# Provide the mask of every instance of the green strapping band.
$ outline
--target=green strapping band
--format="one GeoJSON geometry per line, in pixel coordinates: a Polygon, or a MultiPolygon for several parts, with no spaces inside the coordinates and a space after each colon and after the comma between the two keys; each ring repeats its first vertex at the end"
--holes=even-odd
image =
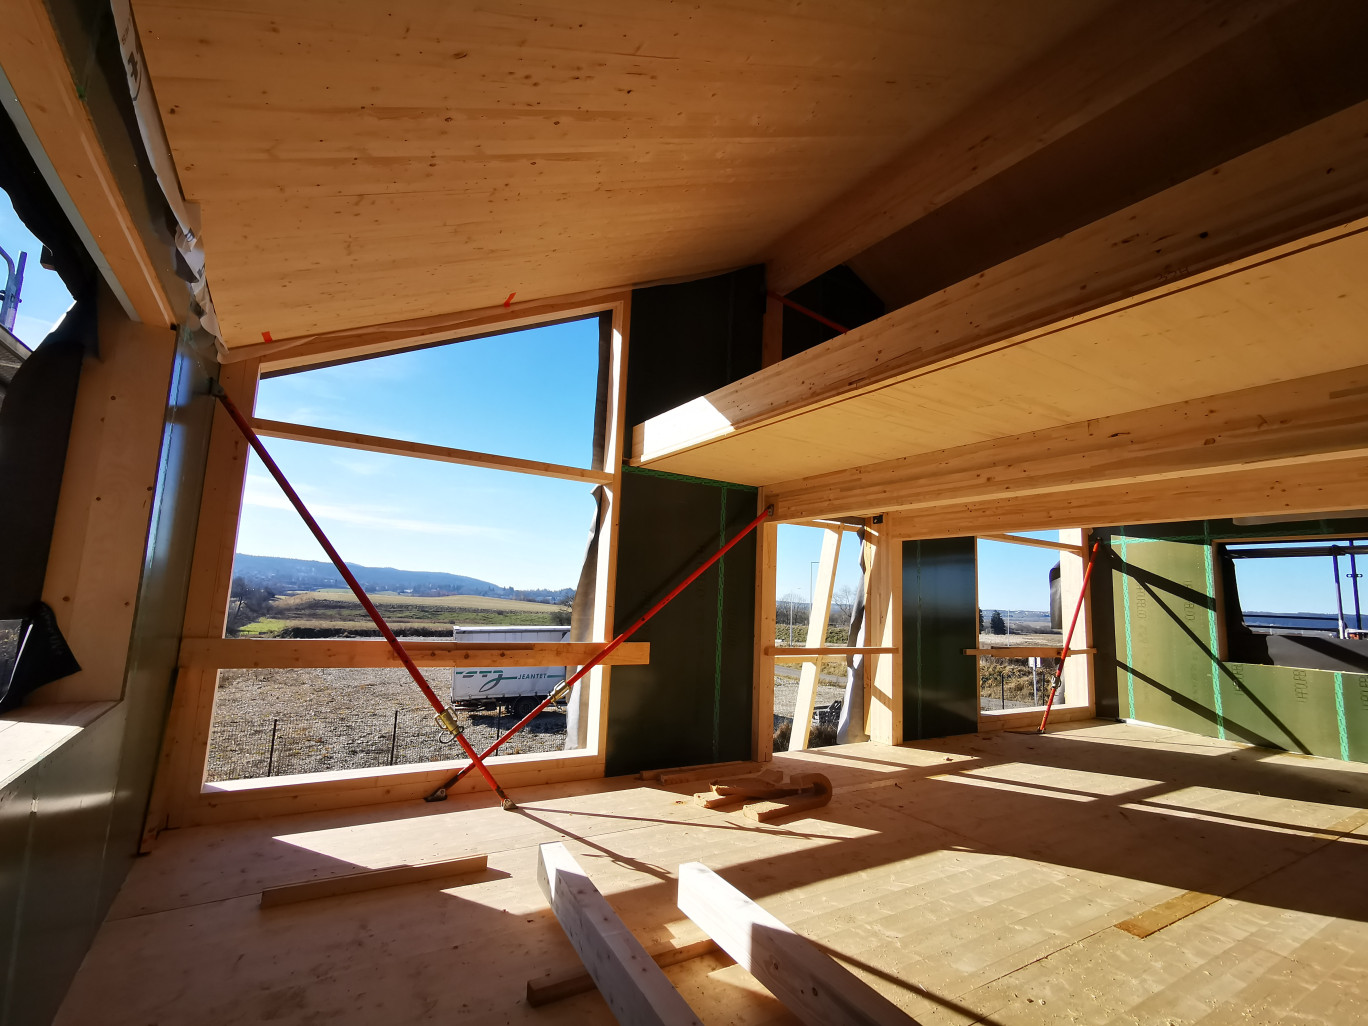
{"type": "Polygon", "coordinates": [[[1343,672],[1334,672],[1334,680],[1337,720],[1341,759],[1345,761],[1350,760],[1347,724],[1343,688],[1343,672]]]}
{"type": "MultiPolygon", "coordinates": [[[[713,760],[720,760],[720,709],[722,694],[722,666],[725,566],[725,555],[718,562],[717,604],[716,619],[714,697],[713,714],[713,760]]],[[[727,514],[727,490],[724,486],[720,495],[719,540],[719,547],[726,544],[727,514]]]]}
{"type": "Polygon", "coordinates": [[[1209,527],[1204,523],[1205,542],[1203,546],[1206,594],[1212,600],[1208,609],[1209,639],[1211,658],[1211,670],[1213,690],[1213,704],[1216,717],[1217,735],[1219,739],[1225,739],[1225,733],[1220,683],[1219,642],[1216,619],[1214,574],[1212,550],[1209,527]]]}
{"type": "MultiPolygon", "coordinates": [[[[1135,708],[1132,637],[1130,599],[1130,574],[1122,574],[1123,594],[1123,616],[1125,636],[1127,690],[1129,713],[1128,718],[1135,719],[1135,708]]],[[[1127,555],[1128,538],[1123,532],[1120,537],[1120,553],[1123,564],[1128,566],[1127,555]]]]}

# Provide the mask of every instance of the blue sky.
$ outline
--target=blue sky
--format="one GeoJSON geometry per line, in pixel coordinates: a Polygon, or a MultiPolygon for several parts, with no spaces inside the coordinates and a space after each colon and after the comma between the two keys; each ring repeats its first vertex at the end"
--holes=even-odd
{"type": "MultiPolygon", "coordinates": [[[[589,319],[269,378],[261,382],[256,416],[570,465],[590,465],[598,348],[598,321],[589,319]]],[[[346,559],[368,565],[457,572],[515,588],[564,588],[576,584],[593,513],[592,488],[585,484],[267,438],[266,444],[346,559]]],[[[1238,561],[1241,598],[1246,610],[1333,612],[1334,595],[1329,558],[1238,561]]],[[[1048,573],[1059,557],[1053,551],[990,541],[978,541],[980,608],[1048,610],[1048,573]]],[[[255,457],[250,466],[237,551],[262,555],[326,558],[255,457]]],[[[824,532],[813,527],[779,526],[777,596],[808,602],[824,532]]],[[[43,334],[70,301],[36,276],[26,287],[22,315],[43,334]]],[[[835,587],[860,587],[859,546],[853,531],[843,537],[835,587]]],[[[1056,539],[1058,532],[1035,532],[1032,537],[1056,539]]],[[[1352,595],[1344,581],[1346,609],[1352,609],[1352,595]]]]}
{"type": "MultiPolygon", "coordinates": [[[[21,300],[13,331],[18,338],[31,348],[36,347],[65,313],[71,302],[71,297],[58,275],[40,266],[41,245],[22,223],[4,194],[0,191],[0,246],[17,263],[21,251],[28,254],[21,294],[21,300]]],[[[4,286],[5,263],[0,260],[0,289],[4,286]]]]}
{"type": "MultiPolygon", "coordinates": [[[[256,416],[569,465],[588,466],[592,456],[593,408],[597,384],[598,321],[589,319],[265,379],[260,384],[256,416]]],[[[367,565],[459,573],[515,588],[562,588],[576,585],[593,516],[592,486],[588,484],[268,438],[264,443],[346,560],[367,565]]],[[[259,461],[250,462],[237,552],[326,559],[259,461]]]]}

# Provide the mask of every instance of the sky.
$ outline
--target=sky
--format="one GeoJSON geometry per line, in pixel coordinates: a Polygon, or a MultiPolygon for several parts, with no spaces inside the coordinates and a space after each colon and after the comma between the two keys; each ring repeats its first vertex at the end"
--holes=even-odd
{"type": "MultiPolygon", "coordinates": [[[[575,466],[590,466],[598,352],[598,321],[588,319],[268,378],[260,386],[256,416],[575,466]]],[[[453,572],[520,589],[573,587],[578,578],[594,510],[589,484],[266,438],[267,446],[347,561],[366,565],[453,572]]],[[[1237,560],[1241,601],[1247,611],[1334,612],[1335,602],[1330,559],[1237,560]]],[[[977,546],[980,609],[1049,610],[1048,576],[1059,555],[1047,549],[980,540],[977,546]]],[[[245,553],[324,560],[324,555],[255,456],[249,465],[237,550],[245,553]]],[[[819,528],[779,525],[776,596],[810,599],[823,533],[819,528]]],[[[26,284],[22,326],[43,331],[66,309],[66,294],[26,284]]],[[[858,537],[847,531],[839,555],[836,588],[861,586],[858,537]]],[[[1346,610],[1353,610],[1349,582],[1342,578],[1346,610]]],[[[1059,533],[1047,530],[1026,535],[1056,541],[1059,533]]]]}
{"type": "MultiPolygon", "coordinates": [[[[1285,613],[1311,612],[1336,614],[1334,563],[1329,556],[1308,557],[1237,559],[1235,565],[1240,602],[1245,611],[1285,613]]],[[[1350,626],[1354,625],[1354,596],[1348,558],[1339,560],[1339,582],[1345,614],[1350,626]]],[[[1360,608],[1368,622],[1368,587],[1360,580],[1360,608]]],[[[1356,557],[1357,571],[1368,574],[1368,556],[1356,557]]],[[[1326,545],[1324,540],[1304,543],[1278,543],[1279,548],[1294,545],[1326,545]]]]}
{"type": "MultiPolygon", "coordinates": [[[[7,197],[0,191],[0,247],[17,263],[20,252],[27,252],[28,256],[13,333],[30,348],[36,348],[53,326],[61,320],[71,303],[71,297],[58,275],[40,266],[41,243],[32,235],[19,219],[7,197]]],[[[3,289],[7,269],[0,259],[0,289],[3,289]]]]}
{"type": "MultiPolygon", "coordinates": [[[[591,465],[599,325],[590,319],[263,379],[255,416],[575,466],[591,465]]],[[[453,572],[520,589],[573,587],[577,582],[594,513],[591,484],[268,438],[265,445],[346,560],[364,565],[453,572]]],[[[258,555],[327,559],[262,465],[251,459],[236,551],[258,555]]]]}

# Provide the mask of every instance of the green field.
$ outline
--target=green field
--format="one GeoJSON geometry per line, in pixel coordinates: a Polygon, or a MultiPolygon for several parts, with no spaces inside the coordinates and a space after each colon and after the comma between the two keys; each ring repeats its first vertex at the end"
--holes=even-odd
{"type": "MultiPolygon", "coordinates": [[[[535,602],[491,597],[460,595],[429,597],[384,593],[369,595],[396,633],[415,632],[428,636],[448,636],[450,626],[538,626],[568,623],[568,608],[535,602]]],[[[284,595],[272,601],[262,616],[237,628],[236,634],[245,637],[326,637],[346,634],[371,635],[377,633],[368,615],[350,592],[339,588],[284,595]]]]}

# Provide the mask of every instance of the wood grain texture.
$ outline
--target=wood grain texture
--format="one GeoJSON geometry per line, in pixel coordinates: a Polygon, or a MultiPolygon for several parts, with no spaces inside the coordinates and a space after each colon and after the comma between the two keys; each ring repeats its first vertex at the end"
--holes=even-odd
{"type": "MultiPolygon", "coordinates": [[[[1368,366],[1355,367],[966,445],[774,486],[767,490],[779,519],[802,518],[818,510],[849,513],[938,507],[954,501],[981,501],[1118,484],[1171,480],[1257,467],[1274,468],[1302,461],[1350,455],[1363,449],[1368,438],[1368,366]]],[[[1060,544],[979,532],[979,537],[1058,549],[1060,544]]]]}
{"type": "MultiPolygon", "coordinates": [[[[538,1007],[596,989],[593,979],[587,972],[573,971],[546,979],[527,980],[526,999],[529,1006],[538,1007]]],[[[687,944],[648,949],[649,955],[658,966],[664,967],[674,965],[707,955],[717,955],[721,950],[711,938],[687,944]]],[[[730,963],[730,956],[724,956],[723,960],[730,963]]]]}
{"type": "Polygon", "coordinates": [[[264,888],[261,892],[259,904],[261,908],[270,908],[307,901],[453,877],[481,873],[487,869],[487,856],[479,855],[431,863],[390,867],[264,888]]]}
{"type": "MultiPolygon", "coordinates": [[[[275,640],[208,638],[184,638],[181,646],[180,665],[214,669],[273,669],[303,667],[390,667],[403,665],[388,644],[381,639],[275,640]]],[[[603,648],[603,642],[563,643],[480,643],[406,640],[403,645],[418,666],[580,666],[603,648]]],[[[649,662],[649,642],[626,642],[603,659],[605,665],[643,665],[649,662]]]]}
{"type": "Polygon", "coordinates": [[[1287,4],[1283,1],[1252,3],[1243,0],[1197,5],[1181,0],[1161,0],[1147,4],[1116,4],[966,110],[863,179],[848,192],[788,232],[772,246],[766,262],[770,287],[785,294],[877,243],[1138,94],[1173,71],[1207,53],[1287,4]]]}
{"type": "Polygon", "coordinates": [[[679,908],[713,938],[741,966],[749,971],[802,1021],[813,1026],[886,1026],[915,1024],[909,1016],[700,862],[691,862],[679,866],[679,908]]]}
{"type": "Polygon", "coordinates": [[[228,10],[185,0],[144,0],[135,7],[143,46],[184,191],[201,206],[216,306],[229,346],[369,324],[524,300],[726,269],[752,262],[774,239],[1106,8],[1103,0],[1042,0],[1027,7],[1005,0],[894,4],[855,0],[798,9],[777,0],[683,11],[663,0],[588,2],[560,9],[417,1],[396,12],[369,3],[297,0],[228,10]]]}
{"type": "Polygon", "coordinates": [[[537,870],[540,889],[601,994],[619,1022],[649,1026],[702,1026],[691,1009],[560,841],[540,845],[537,870]]]}
{"type": "Polygon", "coordinates": [[[766,485],[879,461],[1355,365],[1362,359],[1353,326],[1368,314],[1361,272],[1368,248],[1353,220],[1368,210],[1368,106],[1361,104],[841,336],[636,427],[633,461],[664,470],[766,485]]]}
{"type": "Polygon", "coordinates": [[[268,420],[253,419],[253,428],[262,436],[312,443],[325,444],[371,452],[425,459],[461,465],[496,469],[558,479],[606,484],[613,480],[612,473],[442,446],[312,426],[268,420]]]}
{"type": "Polygon", "coordinates": [[[122,291],[119,299],[136,319],[150,326],[169,328],[176,318],[129,210],[75,84],[66,57],[42,0],[13,0],[5,5],[4,32],[0,34],[0,61],[23,116],[29,122],[45,156],[74,208],[76,230],[86,243],[95,247],[107,266],[100,269],[115,280],[110,285],[122,291]]]}
{"type": "Polygon", "coordinates": [[[129,321],[108,290],[98,291],[100,358],[87,358],[82,365],[42,594],[82,669],[40,688],[30,702],[79,702],[122,699],[128,653],[143,570],[174,351],[174,336],[165,328],[129,321]]]}

